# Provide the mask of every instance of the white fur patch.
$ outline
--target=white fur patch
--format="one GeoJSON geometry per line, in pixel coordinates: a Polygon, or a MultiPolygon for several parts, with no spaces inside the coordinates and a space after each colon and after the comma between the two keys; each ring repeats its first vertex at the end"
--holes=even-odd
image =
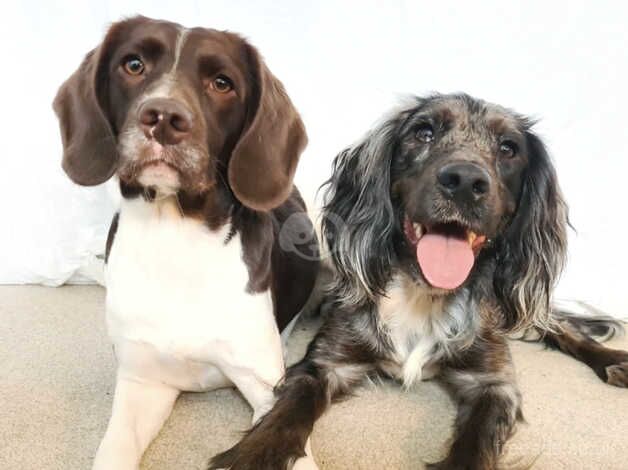
{"type": "Polygon", "coordinates": [[[174,53],[174,57],[172,66],[168,72],[164,74],[162,78],[151,87],[145,95],[144,99],[153,98],[171,97],[174,88],[176,84],[176,71],[178,67],[182,50],[189,31],[185,28],[181,28],[177,37],[174,53]]]}
{"type": "Polygon", "coordinates": [[[121,369],[134,376],[154,378],[183,390],[202,390],[216,387],[213,382],[224,384],[224,374],[230,376],[240,369],[243,375],[252,374],[271,388],[283,374],[283,360],[281,342],[274,316],[270,292],[252,294],[245,291],[250,276],[243,261],[241,244],[238,234],[225,245],[229,224],[214,232],[210,231],[202,221],[181,217],[175,197],[169,197],[151,204],[140,198],[123,201],[117,231],[107,267],[107,323],[110,335],[115,344],[121,369]]]}
{"type": "Polygon", "coordinates": [[[415,381],[429,379],[433,375],[436,361],[449,350],[453,343],[464,342],[473,335],[474,327],[472,314],[465,309],[469,306],[464,304],[468,296],[464,293],[458,294],[459,302],[446,304],[443,297],[432,295],[405,276],[394,277],[387,290],[386,295],[379,300],[379,313],[391,339],[400,368],[397,374],[405,386],[409,388],[415,381]]]}
{"type": "Polygon", "coordinates": [[[178,172],[164,163],[158,163],[149,166],[143,169],[137,181],[145,187],[155,187],[169,194],[174,194],[180,186],[180,180],[178,172]]]}

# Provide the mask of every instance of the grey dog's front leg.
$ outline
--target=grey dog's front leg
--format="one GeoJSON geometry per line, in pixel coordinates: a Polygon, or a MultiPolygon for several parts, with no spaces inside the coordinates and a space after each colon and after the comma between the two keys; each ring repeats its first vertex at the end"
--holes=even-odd
{"type": "Polygon", "coordinates": [[[467,352],[468,356],[445,370],[443,378],[458,403],[458,410],[453,441],[447,457],[443,461],[427,466],[432,469],[455,470],[493,470],[499,468],[499,462],[505,442],[512,436],[517,421],[522,419],[521,406],[521,397],[515,381],[508,347],[503,339],[492,338],[492,341],[480,340],[467,352]]]}

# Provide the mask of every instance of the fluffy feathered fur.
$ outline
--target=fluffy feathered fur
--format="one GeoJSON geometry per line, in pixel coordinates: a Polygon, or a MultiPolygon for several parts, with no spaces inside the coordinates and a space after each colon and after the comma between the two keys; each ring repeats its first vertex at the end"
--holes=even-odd
{"type": "Polygon", "coordinates": [[[551,293],[566,259],[567,210],[558,185],[554,168],[541,140],[531,131],[531,121],[509,110],[463,95],[437,95],[416,99],[384,120],[361,141],[337,155],[328,184],[322,231],[337,273],[329,316],[308,349],[304,359],[289,369],[276,391],[277,404],[236,446],[213,459],[210,468],[263,469],[315,468],[314,459],[304,451],[314,423],[331,403],[344,397],[367,378],[379,374],[407,384],[436,377],[448,387],[459,406],[450,452],[444,460],[428,467],[441,469],[498,469],[502,449],[522,415],[521,402],[506,337],[510,333],[536,331],[537,338],[586,362],[604,380],[618,386],[628,386],[628,353],[606,349],[590,337],[591,333],[603,337],[620,324],[607,318],[580,316],[550,308],[551,293]],[[468,238],[474,261],[468,276],[454,287],[439,287],[424,270],[418,247],[426,234],[460,244],[468,238]]]}

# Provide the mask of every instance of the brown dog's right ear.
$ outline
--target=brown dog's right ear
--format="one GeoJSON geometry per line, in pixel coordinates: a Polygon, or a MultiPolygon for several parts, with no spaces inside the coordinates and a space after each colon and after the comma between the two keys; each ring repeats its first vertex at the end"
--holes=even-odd
{"type": "Polygon", "coordinates": [[[245,42],[245,49],[251,69],[252,81],[254,85],[249,111],[248,122],[233,151],[228,170],[229,183],[238,200],[251,209],[262,211],[268,211],[282,204],[292,192],[294,175],[300,155],[307,143],[307,137],[304,125],[297,111],[286,93],[282,84],[269,70],[255,48],[245,42]]]}
{"type": "Polygon", "coordinates": [[[63,156],[62,167],[72,180],[81,185],[90,186],[102,183],[111,177],[116,170],[118,159],[117,142],[110,125],[99,102],[98,96],[106,85],[106,61],[103,52],[104,44],[88,53],[80,66],[60,88],[53,103],[53,108],[59,119],[63,148],[63,156]]]}

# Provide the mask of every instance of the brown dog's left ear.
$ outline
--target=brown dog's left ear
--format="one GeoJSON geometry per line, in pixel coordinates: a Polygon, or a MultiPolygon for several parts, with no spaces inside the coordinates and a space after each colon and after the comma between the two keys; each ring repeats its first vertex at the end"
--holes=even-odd
{"type": "Polygon", "coordinates": [[[266,211],[275,208],[284,202],[292,191],[292,181],[300,155],[307,143],[307,137],[303,123],[280,82],[268,69],[255,49],[249,45],[245,45],[246,51],[251,68],[254,87],[250,100],[247,122],[240,138],[233,151],[228,170],[229,184],[236,197],[246,206],[256,210],[266,211]]]}
{"type": "Polygon", "coordinates": [[[80,66],[61,86],[53,103],[53,108],[59,119],[63,148],[62,168],[74,182],[81,185],[90,186],[102,183],[111,177],[116,170],[118,161],[117,141],[102,106],[107,85],[109,56],[121,29],[142,19],[138,18],[114,24],[109,30],[102,44],[87,54],[80,66]]]}

